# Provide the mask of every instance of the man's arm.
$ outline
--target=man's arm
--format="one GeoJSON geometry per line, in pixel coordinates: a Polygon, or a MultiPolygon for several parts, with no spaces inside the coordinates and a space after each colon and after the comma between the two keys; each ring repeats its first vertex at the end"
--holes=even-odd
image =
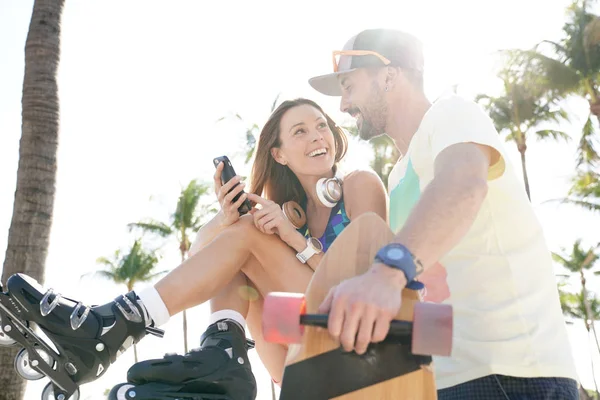
{"type": "MultiPolygon", "coordinates": [[[[403,227],[394,238],[394,242],[400,243],[407,247],[422,264],[425,270],[433,265],[453,248],[469,230],[477,215],[488,189],[487,180],[489,167],[496,162],[499,156],[497,151],[488,146],[472,143],[459,143],[450,146],[440,152],[435,162],[434,178],[425,189],[403,227]]],[[[402,285],[407,284],[403,272],[395,271],[402,285]]]]}

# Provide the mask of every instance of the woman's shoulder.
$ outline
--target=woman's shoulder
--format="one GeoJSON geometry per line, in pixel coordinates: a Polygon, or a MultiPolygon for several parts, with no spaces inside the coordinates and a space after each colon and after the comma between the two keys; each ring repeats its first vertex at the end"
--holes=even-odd
{"type": "Polygon", "coordinates": [[[381,179],[373,170],[367,169],[356,169],[342,174],[342,184],[344,188],[344,193],[348,189],[352,190],[361,189],[365,186],[370,186],[372,185],[384,187],[383,181],[381,179]]]}
{"type": "Polygon", "coordinates": [[[374,212],[381,216],[382,219],[387,220],[387,192],[382,180],[373,170],[365,169],[358,169],[343,175],[343,192],[345,207],[348,214],[351,219],[365,212],[374,212]]]}

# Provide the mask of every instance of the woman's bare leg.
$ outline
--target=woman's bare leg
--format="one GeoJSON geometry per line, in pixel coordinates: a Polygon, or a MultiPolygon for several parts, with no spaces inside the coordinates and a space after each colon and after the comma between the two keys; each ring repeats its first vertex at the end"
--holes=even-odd
{"type": "Polygon", "coordinates": [[[255,343],[255,347],[261,361],[274,381],[278,383],[282,381],[283,372],[288,347],[280,344],[267,342],[262,335],[263,296],[261,295],[258,301],[251,302],[247,319],[248,328],[255,343]]]}
{"type": "Polygon", "coordinates": [[[261,292],[268,293],[270,286],[284,291],[303,292],[312,277],[313,270],[296,259],[294,250],[281,241],[277,235],[265,235],[254,227],[252,216],[247,215],[221,233],[212,241],[159,281],[155,286],[171,316],[185,309],[201,304],[218,295],[236,276],[242,270],[261,292]],[[248,262],[251,257],[257,258],[258,263],[248,262]]]}
{"type": "Polygon", "coordinates": [[[241,270],[248,271],[254,279],[261,283],[259,289],[256,284],[241,271],[211,300],[211,313],[227,309],[237,311],[245,318],[248,329],[255,343],[255,348],[261,361],[273,379],[277,382],[281,382],[287,351],[287,346],[268,342],[264,339],[262,332],[262,317],[264,296],[268,293],[274,291],[295,291],[304,292],[306,288],[288,284],[282,287],[272,282],[256,258],[251,256],[241,270]]]}
{"type": "Polygon", "coordinates": [[[232,310],[236,311],[246,318],[248,313],[250,301],[256,300],[257,296],[254,288],[249,287],[246,275],[239,271],[234,277],[217,295],[210,300],[211,313],[223,310],[232,310]]]}

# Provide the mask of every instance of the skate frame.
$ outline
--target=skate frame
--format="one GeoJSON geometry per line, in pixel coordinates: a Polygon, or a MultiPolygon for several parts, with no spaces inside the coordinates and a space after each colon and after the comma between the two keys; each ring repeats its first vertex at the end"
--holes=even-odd
{"type": "MultiPolygon", "coordinates": [[[[27,309],[20,303],[16,304],[14,299],[2,291],[2,287],[0,285],[0,318],[2,325],[0,328],[4,333],[24,347],[27,351],[31,367],[35,370],[42,373],[52,381],[54,388],[54,397],[58,400],[68,400],[78,389],[78,387],[69,376],[64,366],[68,361],[64,355],[59,354],[55,351],[30,328],[17,317],[5,303],[7,301],[11,302],[14,309],[18,310],[22,308],[27,309]],[[46,363],[35,349],[36,345],[40,347],[55,361],[56,369],[46,363]],[[15,334],[10,332],[19,332],[15,334]]],[[[55,345],[59,351],[61,350],[59,345],[55,343],[55,345]]]]}

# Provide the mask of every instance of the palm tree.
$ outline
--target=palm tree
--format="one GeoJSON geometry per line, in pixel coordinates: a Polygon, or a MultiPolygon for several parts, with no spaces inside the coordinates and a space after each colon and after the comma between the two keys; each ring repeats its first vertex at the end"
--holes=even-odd
{"type": "MultiPolygon", "coordinates": [[[[399,152],[393,141],[386,135],[382,135],[369,140],[373,151],[373,158],[370,164],[371,168],[376,172],[383,182],[386,188],[387,188],[389,174],[399,157],[399,152]]],[[[359,137],[358,129],[356,125],[347,125],[342,127],[353,137],[359,137]]]]}
{"type": "MultiPolygon", "coordinates": [[[[13,212],[8,235],[2,278],[3,283],[13,274],[23,272],[43,283],[45,265],[53,217],[57,162],[57,152],[59,133],[59,107],[57,79],[56,75],[60,57],[60,46],[61,22],[64,0],[35,0],[25,46],[25,65],[22,101],[22,135],[20,140],[19,157],[13,212]]],[[[13,366],[16,348],[0,348],[0,385],[3,399],[17,400],[23,397],[25,389],[25,381],[16,374],[13,366]]]]}
{"type": "Polygon", "coordinates": [[[566,197],[559,199],[552,199],[546,201],[560,201],[561,203],[572,204],[583,208],[592,211],[600,212],[600,174],[593,171],[581,171],[581,169],[573,180],[573,184],[566,197]]]}
{"type": "MultiPolygon", "coordinates": [[[[117,250],[111,258],[101,257],[97,259],[97,262],[107,267],[107,269],[96,271],[95,274],[119,284],[125,284],[128,292],[133,290],[136,284],[142,282],[147,282],[168,271],[154,272],[159,260],[158,256],[154,252],[146,251],[142,246],[141,240],[137,238],[127,253],[123,254],[121,250],[117,250]]],[[[135,362],[138,362],[137,348],[135,344],[133,345],[135,362]]]]}
{"type": "MultiPolygon", "coordinates": [[[[578,275],[581,283],[582,293],[581,301],[583,304],[584,315],[586,323],[586,328],[589,320],[589,328],[592,332],[595,339],[598,350],[600,353],[600,346],[594,324],[596,317],[594,313],[593,306],[590,302],[590,295],[587,289],[586,282],[586,270],[592,272],[596,262],[600,259],[599,255],[595,253],[595,250],[600,247],[600,243],[586,250],[582,249],[581,244],[581,240],[576,240],[569,255],[564,254],[564,248],[562,255],[554,252],[552,254],[553,259],[572,274],[578,275]]],[[[600,274],[600,271],[595,271],[596,276],[600,274]]]]}
{"type": "Polygon", "coordinates": [[[568,135],[564,132],[552,129],[542,128],[542,126],[552,122],[560,122],[568,119],[566,112],[557,107],[557,98],[540,89],[539,78],[535,70],[530,68],[530,62],[522,59],[517,52],[503,52],[506,57],[505,63],[497,76],[503,81],[504,91],[500,96],[496,97],[483,94],[477,95],[475,99],[487,110],[498,132],[506,134],[506,140],[515,142],[521,158],[523,178],[527,195],[531,199],[529,178],[527,172],[526,158],[527,142],[531,134],[537,139],[569,140],[568,135]]]}
{"type": "Polygon", "coordinates": [[[598,95],[597,91],[600,68],[600,20],[596,15],[589,12],[590,4],[589,0],[574,0],[567,10],[567,20],[563,26],[563,38],[558,42],[547,40],[542,41],[531,50],[517,51],[523,57],[532,62],[532,66],[540,78],[539,83],[546,89],[560,96],[577,95],[585,98],[590,101],[592,105],[598,103],[598,95]]]}
{"type": "MultiPolygon", "coordinates": [[[[590,113],[584,126],[579,144],[576,164],[578,169],[582,168],[584,172],[578,171],[571,194],[577,196],[577,190],[582,187],[581,182],[590,181],[589,177],[581,179],[583,176],[591,173],[600,161],[600,156],[594,142],[595,132],[591,119],[592,115],[600,116],[600,102],[598,98],[598,87],[600,76],[600,18],[589,11],[591,2],[586,0],[576,0],[567,8],[567,19],[562,29],[564,38],[556,42],[547,40],[543,41],[530,50],[513,50],[513,54],[519,57],[522,61],[526,60],[533,73],[537,76],[537,86],[551,96],[563,99],[573,95],[587,99],[590,104],[590,113]]],[[[597,206],[590,207],[584,203],[580,204],[598,210],[597,206]]]]}
{"type": "MultiPolygon", "coordinates": [[[[256,148],[257,140],[257,136],[259,135],[261,127],[257,123],[247,124],[245,135],[246,144],[245,142],[244,157],[244,163],[247,164],[252,160],[256,148]]],[[[275,109],[281,93],[279,93],[275,98],[271,105],[270,112],[272,113],[275,109]]],[[[234,114],[234,118],[241,122],[246,123],[243,117],[238,113],[234,114]]],[[[217,122],[223,121],[228,118],[225,116],[218,119],[217,122]]]]}
{"type": "Polygon", "coordinates": [[[506,134],[506,141],[514,141],[521,156],[521,165],[527,196],[531,201],[531,192],[527,170],[527,164],[525,155],[527,150],[527,138],[532,134],[538,139],[563,139],[568,140],[568,134],[552,129],[537,129],[543,122],[559,121],[568,117],[563,110],[554,108],[554,101],[546,101],[531,95],[523,85],[504,79],[505,93],[498,97],[494,97],[486,95],[478,95],[475,100],[486,108],[495,125],[498,132],[506,134]]]}
{"type": "MultiPolygon", "coordinates": [[[[164,238],[173,238],[177,241],[182,262],[186,261],[191,244],[190,236],[198,231],[203,225],[204,218],[213,213],[214,209],[204,205],[199,204],[202,197],[207,194],[210,188],[207,184],[197,182],[196,180],[192,180],[186,187],[182,189],[177,203],[175,211],[170,217],[169,222],[163,222],[150,219],[149,220],[128,224],[129,229],[139,228],[144,231],[156,234],[164,238]]],[[[188,353],[187,330],[187,315],[185,309],[183,312],[183,324],[184,346],[185,353],[188,353]]]]}
{"type": "MultiPolygon", "coordinates": [[[[561,306],[564,314],[574,319],[583,321],[589,340],[593,329],[593,321],[600,320],[600,301],[593,293],[587,293],[583,290],[577,293],[571,293],[561,290],[561,285],[559,284],[561,306]],[[591,320],[586,316],[591,315],[591,320]]],[[[593,357],[591,357],[591,367],[596,391],[596,395],[600,395],[598,388],[593,357]]],[[[598,345],[597,336],[595,338],[597,347],[598,345]]]]}

